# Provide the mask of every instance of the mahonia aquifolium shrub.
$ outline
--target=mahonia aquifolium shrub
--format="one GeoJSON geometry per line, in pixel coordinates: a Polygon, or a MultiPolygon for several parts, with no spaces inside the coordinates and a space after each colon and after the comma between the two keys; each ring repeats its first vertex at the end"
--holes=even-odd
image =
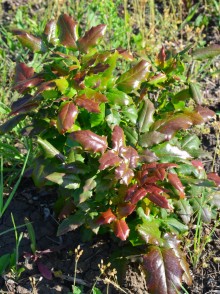
{"type": "Polygon", "coordinates": [[[214,112],[202,105],[202,94],[198,85],[189,75],[190,62],[215,57],[220,51],[219,46],[215,45],[193,51],[189,55],[189,47],[179,53],[167,55],[163,47],[155,59],[150,63],[147,58],[134,58],[130,52],[121,48],[106,50],[100,46],[100,41],[104,35],[107,26],[101,24],[88,30],[84,35],[78,37],[78,24],[69,16],[63,13],[57,21],[51,20],[40,37],[18,29],[13,31],[22,44],[36,53],[46,55],[39,73],[24,63],[17,63],[15,72],[14,89],[23,95],[11,107],[10,118],[0,126],[0,133],[5,134],[22,121],[25,126],[22,130],[22,135],[32,137],[40,150],[31,168],[32,177],[36,186],[55,185],[59,186],[59,198],[56,205],[56,210],[60,223],[58,230],[58,236],[83,226],[86,233],[92,232],[96,234],[108,230],[121,240],[134,246],[141,257],[142,266],[145,272],[149,292],[159,294],[174,293],[181,288],[183,282],[190,285],[192,281],[185,255],[180,246],[181,238],[187,231],[199,209],[202,209],[202,221],[209,223],[216,215],[216,210],[219,205],[219,196],[215,189],[220,183],[220,178],[214,173],[206,174],[201,161],[196,159],[204,153],[200,148],[200,142],[197,136],[186,131],[192,126],[204,123],[214,116],[214,112]]]}

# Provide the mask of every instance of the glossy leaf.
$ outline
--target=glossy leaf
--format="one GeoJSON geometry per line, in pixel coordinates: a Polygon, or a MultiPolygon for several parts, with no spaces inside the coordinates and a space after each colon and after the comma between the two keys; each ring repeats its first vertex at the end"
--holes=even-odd
{"type": "Polygon", "coordinates": [[[139,157],[138,153],[133,147],[129,146],[127,147],[121,147],[120,150],[120,155],[124,160],[130,169],[131,168],[136,168],[138,163],[139,157]]]}
{"type": "Polygon", "coordinates": [[[203,96],[201,92],[200,88],[198,84],[194,82],[190,82],[189,85],[189,89],[191,96],[197,104],[201,105],[203,102],[203,96]]]}
{"type": "Polygon", "coordinates": [[[46,52],[46,48],[44,43],[43,43],[42,39],[32,35],[22,30],[17,29],[13,29],[15,30],[12,30],[13,34],[17,37],[22,44],[24,46],[28,48],[34,52],[46,52]]]}
{"type": "Polygon", "coordinates": [[[124,204],[120,204],[118,205],[118,209],[117,214],[118,212],[118,218],[122,218],[126,217],[132,213],[136,207],[137,206],[131,203],[122,203],[124,204]]]}
{"type": "Polygon", "coordinates": [[[77,131],[70,134],[70,138],[80,143],[83,147],[86,150],[94,152],[99,152],[104,153],[107,148],[107,138],[104,136],[100,136],[96,134],[89,130],[84,130],[80,131],[77,131]]]}
{"type": "Polygon", "coordinates": [[[83,203],[84,202],[93,195],[93,190],[96,186],[96,180],[95,182],[96,176],[94,176],[92,177],[87,179],[83,187],[83,191],[79,196],[79,203],[83,203]]]}
{"type": "Polygon", "coordinates": [[[68,102],[64,104],[59,111],[57,119],[57,126],[59,133],[63,134],[69,130],[70,130],[73,125],[74,124],[78,114],[78,110],[74,103],[70,102],[68,102]]]}
{"type": "Polygon", "coordinates": [[[96,223],[100,225],[109,224],[114,221],[116,220],[116,216],[115,216],[110,208],[106,211],[101,213],[101,214],[97,220],[96,223]]]}
{"type": "Polygon", "coordinates": [[[77,211],[75,214],[70,216],[66,219],[62,221],[58,228],[57,235],[58,236],[64,235],[70,231],[74,230],[81,226],[85,221],[85,213],[81,211],[77,211]]]}
{"type": "Polygon", "coordinates": [[[220,176],[216,173],[211,172],[207,174],[207,178],[212,181],[217,185],[215,186],[220,186],[220,176]]]}
{"type": "Polygon", "coordinates": [[[149,131],[151,132],[147,132],[141,135],[140,134],[139,140],[139,144],[143,147],[150,147],[154,145],[158,144],[168,139],[168,137],[167,135],[157,131],[149,131]]]}
{"type": "Polygon", "coordinates": [[[38,76],[34,76],[34,70],[32,67],[28,67],[25,63],[18,63],[16,64],[15,73],[14,84],[13,89],[17,90],[19,93],[23,93],[27,88],[36,86],[44,80],[42,78],[38,76]]]}
{"type": "Polygon", "coordinates": [[[130,231],[130,230],[126,222],[124,221],[126,220],[121,219],[120,220],[116,220],[113,225],[113,230],[115,235],[123,241],[124,241],[128,238],[130,231]]]}
{"type": "Polygon", "coordinates": [[[121,160],[122,159],[118,156],[117,152],[116,154],[113,150],[108,150],[107,152],[103,154],[101,158],[99,160],[100,165],[99,168],[101,170],[103,170],[109,167],[119,166],[118,165],[120,164],[121,160]]]}
{"type": "Polygon", "coordinates": [[[194,59],[198,60],[202,60],[212,58],[216,56],[220,55],[220,45],[214,44],[211,45],[205,48],[199,48],[193,51],[192,55],[194,59]]]}
{"type": "Polygon", "coordinates": [[[155,153],[147,149],[146,149],[139,155],[140,157],[140,162],[148,163],[157,161],[158,160],[160,159],[155,155],[155,153]]]}
{"type": "Polygon", "coordinates": [[[46,176],[45,178],[50,181],[59,185],[67,189],[75,189],[79,188],[80,184],[80,180],[78,176],[73,174],[68,174],[56,172],[53,172],[53,173],[46,176]]]}
{"type": "Polygon", "coordinates": [[[188,224],[190,222],[193,211],[191,206],[188,200],[184,199],[179,199],[181,200],[175,201],[174,206],[176,207],[177,213],[181,218],[185,224],[188,224]]]}
{"type": "Polygon", "coordinates": [[[92,47],[97,44],[98,40],[102,37],[104,36],[106,29],[106,25],[100,24],[100,25],[93,27],[88,31],[86,32],[84,36],[79,39],[78,42],[79,49],[83,52],[87,53],[90,47],[92,47]]]}
{"type": "Polygon", "coordinates": [[[55,157],[61,160],[62,161],[66,160],[65,159],[64,155],[59,152],[59,150],[58,150],[50,143],[46,140],[39,137],[38,136],[37,141],[40,145],[42,148],[44,152],[46,157],[49,158],[53,158],[55,157]]]}
{"type": "Polygon", "coordinates": [[[8,116],[21,113],[25,113],[31,111],[32,109],[36,109],[37,105],[38,107],[39,102],[34,100],[32,96],[28,94],[20,98],[16,101],[12,103],[11,107],[11,111],[8,116]]]}
{"type": "Polygon", "coordinates": [[[138,111],[136,106],[134,105],[131,105],[122,107],[121,112],[124,117],[125,120],[129,122],[129,120],[132,124],[136,125],[136,124],[138,117],[138,111]]]}
{"type": "Polygon", "coordinates": [[[151,126],[154,121],[153,117],[155,110],[153,103],[147,98],[144,98],[143,103],[142,101],[142,106],[139,112],[138,119],[138,125],[139,131],[140,133],[144,133],[148,131],[150,126],[151,126]]]}
{"type": "Polygon", "coordinates": [[[106,95],[110,104],[114,105],[116,104],[120,106],[127,106],[131,104],[133,102],[131,97],[126,94],[125,92],[117,90],[118,89],[109,89],[111,90],[107,92],[106,95]]]}
{"type": "Polygon", "coordinates": [[[84,108],[88,111],[94,113],[100,113],[99,103],[91,99],[88,99],[84,94],[80,96],[75,100],[75,102],[79,107],[83,107],[84,108]]]}
{"type": "Polygon", "coordinates": [[[153,85],[157,85],[157,84],[165,82],[167,78],[165,74],[164,73],[160,73],[155,75],[149,79],[148,84],[153,85]]]}
{"type": "Polygon", "coordinates": [[[123,184],[128,185],[131,181],[134,176],[134,173],[132,169],[130,169],[126,163],[122,162],[115,170],[115,176],[117,180],[121,180],[120,183],[123,184]]]}
{"type": "Polygon", "coordinates": [[[146,197],[147,193],[147,191],[143,188],[141,187],[137,189],[134,193],[130,195],[130,193],[127,193],[125,200],[127,201],[130,200],[132,204],[136,204],[139,201],[145,197],[146,197]]]}
{"type": "Polygon", "coordinates": [[[206,204],[202,199],[198,197],[195,197],[189,200],[189,201],[193,208],[193,209],[196,214],[201,213],[201,220],[206,223],[211,223],[212,217],[212,213],[210,205],[206,204]]]}
{"type": "Polygon", "coordinates": [[[26,115],[27,114],[19,114],[11,118],[1,125],[0,126],[0,134],[4,134],[10,131],[20,122],[25,119],[26,115]]]}
{"type": "Polygon", "coordinates": [[[203,121],[203,122],[207,122],[212,118],[215,116],[215,112],[208,108],[207,107],[197,106],[195,109],[196,112],[202,117],[203,121]]]}
{"type": "Polygon", "coordinates": [[[67,47],[67,48],[76,49],[77,47],[76,43],[77,39],[77,22],[74,21],[71,17],[66,14],[63,14],[59,16],[57,24],[58,29],[59,33],[59,37],[60,43],[67,47]]]}
{"type": "Polygon", "coordinates": [[[169,203],[167,199],[167,198],[160,194],[156,192],[152,193],[151,193],[147,195],[148,199],[150,200],[158,206],[162,208],[169,209],[169,210],[173,210],[172,206],[169,203]]]}
{"type": "Polygon", "coordinates": [[[115,126],[112,133],[112,148],[116,153],[120,152],[120,149],[125,146],[125,138],[124,133],[122,128],[118,126],[115,126]]]}
{"type": "Polygon", "coordinates": [[[146,255],[144,255],[143,260],[143,266],[146,276],[146,280],[147,286],[151,294],[175,294],[180,291],[182,278],[183,274],[183,270],[180,264],[179,256],[177,257],[173,249],[154,246],[151,245],[148,250],[146,255]]]}
{"type": "Polygon", "coordinates": [[[55,20],[50,20],[46,25],[44,31],[44,33],[47,37],[47,41],[50,43],[55,44],[53,45],[57,44],[58,40],[57,35],[57,24],[55,20]]]}
{"type": "Polygon", "coordinates": [[[182,199],[185,198],[184,186],[182,184],[177,174],[172,173],[168,173],[168,177],[167,175],[169,181],[174,188],[178,190],[179,197],[182,199]]]}
{"type": "Polygon", "coordinates": [[[188,230],[189,229],[187,225],[184,224],[175,218],[173,217],[168,217],[162,221],[169,227],[170,231],[174,233],[179,235],[182,234],[186,233],[188,230]]]}
{"type": "Polygon", "coordinates": [[[134,59],[133,55],[132,54],[132,53],[125,49],[121,48],[117,48],[117,51],[121,57],[122,56],[125,60],[128,60],[133,61],[134,59]]]}
{"type": "Polygon", "coordinates": [[[141,82],[145,79],[146,75],[149,71],[150,66],[151,66],[147,61],[143,60],[136,65],[128,71],[120,76],[117,81],[117,88],[120,90],[126,92],[124,93],[129,93],[138,88],[139,88],[141,82]]]}
{"type": "Polygon", "coordinates": [[[134,147],[137,143],[138,137],[138,135],[135,129],[131,127],[127,126],[123,126],[123,130],[126,138],[126,141],[128,145],[133,145],[134,147]]]}

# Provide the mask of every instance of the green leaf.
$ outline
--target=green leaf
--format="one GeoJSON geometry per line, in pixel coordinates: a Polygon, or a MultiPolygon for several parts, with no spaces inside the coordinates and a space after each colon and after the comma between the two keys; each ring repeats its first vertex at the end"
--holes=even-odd
{"type": "Polygon", "coordinates": [[[68,174],[56,172],[53,172],[45,177],[46,179],[63,187],[67,189],[75,189],[79,188],[80,184],[80,178],[76,175],[72,174],[68,174]]]}
{"type": "Polygon", "coordinates": [[[102,102],[99,106],[100,112],[98,113],[91,113],[90,115],[90,119],[91,127],[94,127],[100,125],[104,122],[105,116],[105,104],[103,103],[102,102]]]}
{"type": "Polygon", "coordinates": [[[201,143],[197,135],[193,134],[191,134],[186,136],[185,136],[181,142],[181,145],[182,149],[188,151],[190,154],[190,152],[192,149],[196,149],[198,150],[201,144],[201,143]]]}
{"type": "Polygon", "coordinates": [[[7,269],[10,263],[10,254],[5,254],[1,256],[0,259],[0,275],[3,275],[7,269]]]}
{"type": "Polygon", "coordinates": [[[195,197],[189,200],[191,205],[192,205],[194,212],[198,213],[201,212],[201,217],[202,221],[206,223],[210,223],[212,219],[212,214],[211,207],[202,201],[202,199],[198,197],[195,197]]]}
{"type": "Polygon", "coordinates": [[[188,231],[188,229],[189,229],[187,225],[185,225],[176,219],[177,218],[168,217],[168,218],[163,220],[164,224],[165,222],[168,227],[169,227],[171,231],[177,234],[182,234],[188,231]]]}
{"type": "Polygon", "coordinates": [[[61,160],[62,161],[66,160],[65,159],[65,156],[58,151],[54,146],[45,139],[43,139],[39,137],[37,139],[38,144],[39,143],[43,150],[46,157],[47,158],[57,158],[61,160]]]}
{"type": "Polygon", "coordinates": [[[220,45],[214,44],[211,45],[205,48],[199,48],[193,51],[192,55],[194,59],[199,60],[209,59],[214,57],[220,55],[220,45]]]}
{"type": "Polygon", "coordinates": [[[61,222],[61,223],[58,228],[57,235],[58,236],[64,235],[65,234],[70,231],[77,229],[79,227],[84,224],[85,220],[85,213],[81,211],[77,211],[74,215],[69,216],[68,218],[61,222]]]}
{"type": "Polygon", "coordinates": [[[190,82],[189,85],[189,91],[191,96],[197,104],[201,105],[203,102],[203,96],[201,92],[200,87],[197,83],[193,82],[190,82]]]}
{"type": "Polygon", "coordinates": [[[47,51],[46,47],[41,38],[36,37],[31,34],[28,33],[22,30],[16,29],[12,30],[12,31],[14,34],[19,40],[22,44],[24,46],[28,48],[34,52],[45,52],[47,51]]]}
{"type": "Polygon", "coordinates": [[[148,131],[150,126],[151,126],[153,122],[154,122],[153,117],[155,110],[153,103],[146,97],[143,100],[140,111],[139,110],[138,119],[138,123],[139,131],[140,133],[144,133],[148,131]]]}
{"type": "Polygon", "coordinates": [[[146,75],[149,71],[150,66],[151,66],[147,61],[143,60],[142,60],[132,68],[131,69],[120,76],[117,81],[117,85],[118,89],[125,92],[125,93],[129,93],[138,88],[143,80],[145,80],[146,76],[146,75]]]}
{"type": "Polygon", "coordinates": [[[111,128],[120,124],[121,120],[120,112],[116,109],[114,108],[112,108],[108,111],[111,113],[107,114],[106,119],[107,122],[110,128],[111,128]]]}
{"type": "Polygon", "coordinates": [[[130,105],[126,107],[122,107],[121,112],[125,118],[126,120],[127,122],[127,120],[134,124],[136,124],[136,123],[138,116],[137,109],[135,105],[130,105]]]}
{"type": "Polygon", "coordinates": [[[92,196],[93,192],[93,190],[96,186],[96,180],[95,182],[96,176],[94,176],[86,180],[85,185],[83,187],[83,191],[79,196],[79,203],[85,202],[86,200],[92,196]]]}
{"type": "Polygon", "coordinates": [[[174,205],[176,209],[177,213],[181,218],[186,225],[190,223],[191,217],[193,213],[193,212],[192,208],[188,200],[184,199],[179,199],[181,200],[174,201],[174,205]]]}
{"type": "Polygon", "coordinates": [[[166,140],[167,140],[167,135],[161,133],[156,131],[152,131],[145,133],[141,135],[140,134],[139,140],[139,144],[143,147],[150,147],[154,145],[158,144],[166,140]]]}
{"type": "Polygon", "coordinates": [[[98,288],[94,287],[92,289],[92,294],[102,294],[102,293],[98,288]]]}
{"type": "Polygon", "coordinates": [[[129,96],[124,92],[117,89],[111,89],[106,93],[107,99],[108,97],[109,104],[123,106],[127,106],[134,102],[133,101],[131,97],[129,96]]]}
{"type": "Polygon", "coordinates": [[[126,139],[128,145],[133,145],[134,147],[137,143],[138,137],[138,135],[136,131],[135,128],[127,126],[123,126],[123,128],[126,139]]]}

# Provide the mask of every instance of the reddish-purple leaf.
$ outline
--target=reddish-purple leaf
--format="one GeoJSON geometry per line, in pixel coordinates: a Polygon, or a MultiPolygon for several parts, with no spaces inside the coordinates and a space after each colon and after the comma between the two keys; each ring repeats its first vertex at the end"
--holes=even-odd
{"type": "Polygon", "coordinates": [[[34,75],[34,70],[32,67],[28,67],[25,63],[17,63],[16,65],[15,72],[15,76],[13,89],[17,90],[19,93],[23,93],[27,88],[35,86],[42,82],[43,80],[42,78],[35,76],[34,75]]]}
{"type": "Polygon", "coordinates": [[[83,95],[79,96],[75,101],[76,104],[81,107],[85,108],[87,111],[95,113],[99,113],[100,112],[99,103],[91,99],[88,99],[84,93],[83,95]]]}
{"type": "Polygon", "coordinates": [[[52,81],[48,81],[46,82],[45,82],[41,84],[38,86],[38,90],[35,92],[34,97],[36,97],[41,93],[45,91],[47,91],[55,88],[56,87],[56,83],[52,81]]]}
{"type": "Polygon", "coordinates": [[[88,74],[97,74],[101,72],[103,72],[111,66],[109,64],[105,64],[99,63],[98,64],[93,67],[92,67],[89,69],[88,74]]]}
{"type": "Polygon", "coordinates": [[[37,263],[38,269],[42,276],[47,279],[50,280],[52,280],[52,273],[50,269],[45,265],[42,263],[38,261],[37,263]]]}
{"type": "Polygon", "coordinates": [[[137,206],[131,203],[122,203],[124,204],[119,204],[118,207],[118,217],[121,218],[127,217],[129,215],[133,212],[136,207],[137,206]]]}
{"type": "Polygon", "coordinates": [[[61,14],[63,15],[60,15],[58,20],[57,25],[59,32],[59,37],[60,43],[67,47],[68,48],[76,49],[77,47],[76,43],[77,39],[77,22],[74,21],[71,17],[66,14],[61,14]]]}
{"type": "Polygon", "coordinates": [[[51,20],[46,24],[45,28],[44,33],[47,37],[48,42],[54,44],[54,45],[56,44],[58,40],[56,35],[57,25],[56,21],[55,20],[51,20]]]}
{"type": "Polygon", "coordinates": [[[120,153],[119,155],[124,159],[127,164],[129,168],[136,168],[138,163],[139,157],[139,156],[137,152],[133,147],[129,146],[127,147],[121,147],[120,149],[120,153]]]}
{"type": "Polygon", "coordinates": [[[100,25],[93,27],[88,31],[86,32],[84,36],[79,39],[78,42],[79,49],[83,52],[87,53],[89,48],[92,47],[97,44],[98,40],[105,35],[106,25],[100,24],[100,25]]]}
{"type": "Polygon", "coordinates": [[[117,85],[118,89],[124,91],[125,93],[129,93],[131,92],[135,89],[139,88],[141,82],[145,79],[146,75],[149,71],[151,64],[144,60],[142,60],[132,68],[131,69],[120,76],[117,81],[117,85]]]}
{"type": "Polygon", "coordinates": [[[117,48],[116,50],[118,51],[119,55],[120,55],[126,60],[128,60],[133,61],[134,59],[133,55],[132,54],[132,53],[125,49],[121,48],[117,48]]]}
{"type": "Polygon", "coordinates": [[[130,169],[126,163],[122,162],[115,170],[115,173],[116,179],[121,180],[120,183],[123,184],[128,185],[131,181],[134,176],[134,174],[133,170],[130,169]]]}
{"type": "Polygon", "coordinates": [[[135,204],[142,199],[147,195],[147,191],[143,188],[142,187],[138,188],[131,196],[131,199],[130,200],[132,204],[135,204]]]}
{"type": "Polygon", "coordinates": [[[66,102],[61,108],[58,114],[57,122],[57,126],[59,133],[63,134],[67,131],[70,130],[74,123],[76,119],[78,114],[78,110],[74,103],[72,102],[66,102]]]}
{"type": "Polygon", "coordinates": [[[125,145],[125,138],[124,133],[121,127],[117,126],[115,126],[112,133],[112,146],[114,151],[119,152],[121,147],[124,147],[125,145]]]}
{"type": "Polygon", "coordinates": [[[143,153],[140,154],[140,162],[148,163],[157,161],[159,159],[154,152],[151,151],[147,149],[143,150],[143,153]]]}
{"type": "Polygon", "coordinates": [[[158,193],[155,192],[153,193],[148,194],[148,199],[152,201],[154,203],[160,207],[171,210],[173,209],[172,206],[171,207],[167,199],[167,198],[158,193]]]}
{"type": "Polygon", "coordinates": [[[116,220],[116,217],[112,212],[110,208],[105,212],[102,212],[98,219],[97,219],[96,223],[100,225],[106,224],[110,224],[112,222],[116,220]]]}
{"type": "Polygon", "coordinates": [[[198,113],[202,118],[204,123],[205,122],[208,122],[211,118],[215,116],[215,112],[208,108],[207,107],[197,106],[195,109],[196,113],[197,111],[198,113]]]}
{"type": "Polygon", "coordinates": [[[123,241],[125,241],[129,235],[130,230],[126,222],[124,221],[126,220],[121,219],[120,220],[116,220],[114,223],[114,228],[113,228],[115,235],[123,241]]]}
{"type": "Polygon", "coordinates": [[[107,143],[107,138],[104,136],[100,136],[89,130],[80,130],[82,131],[77,131],[70,134],[70,138],[78,142],[82,145],[84,149],[89,151],[98,152],[104,153],[107,148],[108,144],[107,143]]]}
{"type": "Polygon", "coordinates": [[[26,117],[26,114],[19,114],[11,118],[1,125],[0,126],[0,134],[4,134],[10,131],[20,122],[26,117]]]}
{"type": "Polygon", "coordinates": [[[157,176],[159,180],[163,181],[165,179],[166,173],[165,169],[163,168],[157,168],[155,171],[155,175],[157,176]]]}
{"type": "Polygon", "coordinates": [[[174,250],[170,248],[166,248],[155,246],[150,246],[147,253],[143,258],[143,266],[146,276],[146,280],[147,286],[151,294],[175,294],[180,291],[182,282],[183,270],[180,264],[179,256],[176,256],[174,250]]]}
{"type": "Polygon", "coordinates": [[[161,65],[163,66],[166,59],[166,55],[164,46],[163,45],[157,57],[158,60],[161,65]]]}
{"type": "Polygon", "coordinates": [[[121,160],[118,155],[117,153],[116,153],[112,150],[108,150],[107,152],[103,154],[101,158],[99,160],[100,165],[99,168],[101,170],[103,170],[109,167],[118,166],[121,161],[121,160]]]}
{"type": "Polygon", "coordinates": [[[207,174],[207,178],[212,181],[214,181],[217,186],[220,186],[220,176],[217,174],[212,172],[207,174]]]}
{"type": "Polygon", "coordinates": [[[134,184],[130,186],[127,190],[124,200],[126,201],[130,201],[132,198],[134,194],[139,188],[137,184],[134,184]]]}
{"type": "Polygon", "coordinates": [[[24,46],[25,46],[31,50],[35,52],[45,52],[46,50],[46,48],[42,40],[42,39],[39,38],[22,30],[16,29],[12,30],[12,31],[14,34],[19,40],[22,44],[24,46]]]}
{"type": "Polygon", "coordinates": [[[177,174],[170,173],[169,172],[167,177],[172,186],[178,190],[179,192],[179,197],[182,199],[186,198],[185,197],[184,187],[181,182],[178,176],[177,175],[177,174]]]}
{"type": "Polygon", "coordinates": [[[194,166],[199,170],[203,170],[204,168],[203,163],[201,161],[197,160],[192,160],[191,162],[193,166],[194,166]]]}
{"type": "Polygon", "coordinates": [[[37,107],[39,102],[35,101],[33,101],[33,97],[30,95],[28,94],[20,98],[11,105],[11,113],[10,111],[9,116],[15,114],[23,113],[28,112],[32,109],[37,107]]]}

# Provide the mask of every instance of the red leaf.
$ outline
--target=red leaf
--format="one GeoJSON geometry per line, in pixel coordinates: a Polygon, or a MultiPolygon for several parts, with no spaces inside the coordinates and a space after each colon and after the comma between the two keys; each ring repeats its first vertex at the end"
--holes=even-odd
{"type": "Polygon", "coordinates": [[[132,54],[132,53],[125,49],[121,48],[117,48],[116,50],[118,51],[119,55],[120,55],[126,60],[128,60],[133,61],[134,59],[133,55],[132,54]]]}
{"type": "Polygon", "coordinates": [[[58,39],[56,37],[56,31],[57,25],[55,20],[50,20],[46,25],[44,31],[44,33],[47,37],[48,42],[50,42],[55,45],[57,43],[58,39]]]}
{"type": "Polygon", "coordinates": [[[197,160],[192,160],[191,162],[193,166],[194,166],[199,170],[203,170],[204,168],[203,163],[201,161],[197,160]]]}
{"type": "Polygon", "coordinates": [[[74,140],[78,142],[82,145],[84,149],[89,151],[98,152],[104,153],[107,148],[107,139],[105,136],[101,136],[97,135],[96,134],[89,130],[80,130],[82,131],[77,131],[70,134],[70,137],[74,140]]]}
{"type": "Polygon", "coordinates": [[[64,104],[58,114],[57,122],[57,126],[59,133],[63,134],[67,131],[70,130],[73,125],[74,124],[78,114],[78,110],[74,103],[70,102],[68,102],[64,104]]]}
{"type": "Polygon", "coordinates": [[[170,205],[167,199],[163,196],[158,193],[154,192],[155,193],[151,193],[148,195],[148,199],[150,200],[157,205],[163,208],[172,210],[173,209],[170,205]]]}
{"type": "Polygon", "coordinates": [[[126,163],[122,162],[124,163],[121,163],[115,170],[115,175],[117,180],[121,179],[120,183],[123,184],[128,185],[131,181],[134,176],[134,174],[133,170],[132,170],[128,167],[126,163]]]}
{"type": "Polygon", "coordinates": [[[100,112],[99,103],[91,99],[88,99],[85,94],[84,94],[80,96],[76,99],[75,103],[79,106],[85,108],[87,111],[95,113],[99,113],[100,112]]]}
{"type": "Polygon", "coordinates": [[[137,184],[133,184],[135,185],[130,186],[127,191],[124,199],[126,201],[130,201],[132,198],[134,194],[139,188],[137,184]]]}
{"type": "Polygon", "coordinates": [[[207,173],[207,178],[212,181],[214,181],[217,186],[220,186],[220,178],[218,174],[214,173],[209,173],[208,175],[207,173]]]}
{"type": "Polygon", "coordinates": [[[117,126],[115,126],[112,133],[112,144],[113,150],[116,150],[114,151],[119,152],[121,147],[124,147],[125,145],[125,138],[124,133],[121,127],[117,126]]]}
{"type": "Polygon", "coordinates": [[[215,116],[215,112],[208,108],[207,107],[197,106],[195,109],[203,119],[204,122],[208,122],[211,118],[215,116]]]}
{"type": "Polygon", "coordinates": [[[137,206],[131,203],[125,203],[123,204],[119,204],[118,207],[118,217],[121,218],[126,217],[132,213],[136,207],[137,206]]]}
{"type": "Polygon", "coordinates": [[[92,66],[88,72],[88,74],[97,74],[101,72],[103,72],[111,66],[109,64],[105,64],[99,63],[93,67],[92,66]]]}
{"type": "Polygon", "coordinates": [[[163,45],[158,55],[158,57],[157,57],[161,65],[164,65],[164,63],[166,59],[166,55],[164,46],[163,45]]]}
{"type": "Polygon", "coordinates": [[[45,44],[41,41],[43,40],[39,38],[22,30],[18,29],[11,30],[14,34],[22,44],[24,46],[25,46],[34,52],[44,52],[46,51],[45,44]]]}
{"type": "Polygon", "coordinates": [[[59,37],[60,43],[69,48],[77,49],[76,43],[77,37],[77,22],[74,21],[71,17],[66,14],[62,14],[64,15],[60,15],[58,20],[57,25],[59,29],[59,37]]]}
{"type": "Polygon", "coordinates": [[[52,273],[51,271],[47,266],[40,262],[37,262],[38,269],[42,276],[45,278],[49,280],[52,280],[52,273]]]}
{"type": "Polygon", "coordinates": [[[99,218],[97,219],[96,223],[100,225],[106,224],[110,224],[112,222],[116,220],[116,217],[112,212],[110,208],[105,212],[102,212],[99,218]]]}
{"type": "Polygon", "coordinates": [[[16,64],[15,73],[15,78],[14,80],[15,84],[13,87],[13,89],[17,90],[19,93],[23,93],[27,88],[36,86],[37,85],[43,81],[43,79],[34,75],[34,70],[32,67],[28,67],[25,63],[18,63],[16,64]]]}
{"type": "Polygon", "coordinates": [[[32,109],[37,107],[39,103],[38,101],[33,101],[33,96],[32,96],[28,94],[20,98],[11,105],[11,110],[12,110],[9,114],[9,116],[15,114],[23,113],[28,112],[32,109]]]}
{"type": "Polygon", "coordinates": [[[85,35],[78,40],[79,49],[83,52],[87,53],[89,48],[95,46],[97,42],[100,37],[104,36],[106,28],[106,25],[100,24],[100,25],[93,27],[88,31],[85,34],[85,35]]]}
{"type": "Polygon", "coordinates": [[[166,173],[165,169],[163,168],[157,168],[155,171],[155,175],[157,176],[159,180],[163,181],[165,179],[166,173]]]}
{"type": "Polygon", "coordinates": [[[115,235],[123,241],[125,241],[129,235],[130,230],[127,224],[124,220],[120,219],[121,220],[116,220],[114,223],[114,228],[113,228],[115,235]]]}
{"type": "Polygon", "coordinates": [[[102,156],[99,160],[100,165],[99,168],[101,170],[103,170],[111,166],[111,167],[116,166],[118,166],[121,160],[117,154],[112,150],[110,150],[108,151],[102,155],[102,156]]]}
{"type": "Polygon", "coordinates": [[[133,193],[131,198],[131,202],[132,204],[136,204],[139,200],[143,199],[147,194],[147,191],[143,188],[142,187],[140,188],[133,193]]]}
{"type": "Polygon", "coordinates": [[[129,146],[127,147],[121,147],[120,149],[120,153],[119,155],[123,158],[124,158],[126,164],[128,164],[128,167],[131,168],[136,168],[138,163],[139,157],[138,153],[137,152],[133,147],[129,146]]]}
{"type": "Polygon", "coordinates": [[[168,173],[168,177],[167,175],[169,181],[174,188],[175,188],[179,191],[179,195],[181,199],[185,198],[184,186],[182,184],[179,178],[176,174],[170,173],[168,173]]]}
{"type": "Polygon", "coordinates": [[[157,168],[165,168],[163,169],[178,167],[178,165],[173,163],[158,163],[157,166],[157,168]]]}

